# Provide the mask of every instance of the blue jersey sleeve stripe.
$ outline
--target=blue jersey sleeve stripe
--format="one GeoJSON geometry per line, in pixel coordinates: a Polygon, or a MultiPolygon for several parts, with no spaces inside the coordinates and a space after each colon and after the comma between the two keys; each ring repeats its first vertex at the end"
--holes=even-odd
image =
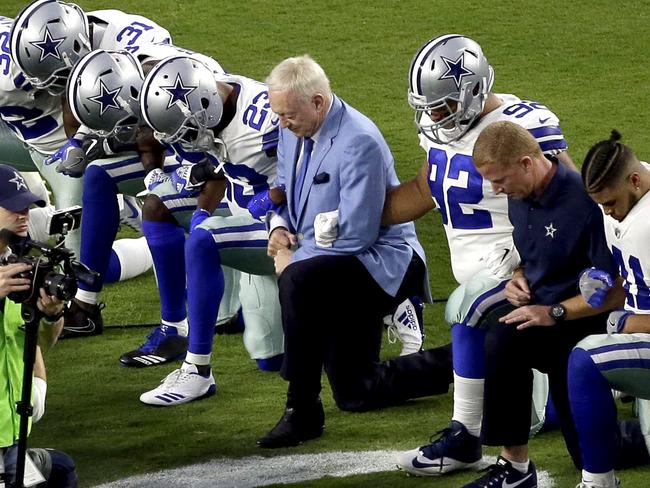
{"type": "Polygon", "coordinates": [[[540,143],[540,147],[543,153],[554,152],[562,151],[567,149],[567,142],[563,139],[558,139],[554,140],[551,140],[540,143]]]}
{"type": "Polygon", "coordinates": [[[529,131],[533,137],[538,138],[550,136],[555,135],[563,135],[561,128],[558,126],[547,126],[531,129],[529,131]]]}

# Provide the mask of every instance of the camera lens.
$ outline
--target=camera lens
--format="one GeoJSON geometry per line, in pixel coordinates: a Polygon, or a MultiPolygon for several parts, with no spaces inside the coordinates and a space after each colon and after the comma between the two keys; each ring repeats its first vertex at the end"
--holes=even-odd
{"type": "Polygon", "coordinates": [[[77,290],[76,280],[72,277],[57,273],[49,273],[45,278],[43,282],[43,287],[48,295],[56,296],[59,300],[66,301],[73,298],[77,290]]]}

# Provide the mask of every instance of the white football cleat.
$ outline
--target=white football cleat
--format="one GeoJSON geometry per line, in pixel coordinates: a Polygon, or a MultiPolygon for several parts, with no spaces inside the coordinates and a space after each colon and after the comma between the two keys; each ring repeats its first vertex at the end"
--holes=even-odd
{"type": "Polygon", "coordinates": [[[388,340],[391,344],[399,340],[402,344],[402,348],[400,356],[411,354],[420,351],[424,340],[422,314],[423,304],[419,298],[412,297],[401,303],[395,310],[393,314],[384,317],[384,323],[387,327],[388,340]]]}
{"type": "Polygon", "coordinates": [[[118,197],[118,204],[120,211],[120,224],[125,225],[139,232],[142,232],[142,209],[141,211],[142,204],[138,198],[132,196],[119,194],[118,197]]]}
{"type": "Polygon", "coordinates": [[[156,406],[174,406],[209,397],[216,393],[216,384],[211,371],[207,378],[199,374],[196,365],[184,362],[180,369],[175,370],[166,377],[156,389],[143,393],[140,397],[140,401],[146,404],[156,406]]]}

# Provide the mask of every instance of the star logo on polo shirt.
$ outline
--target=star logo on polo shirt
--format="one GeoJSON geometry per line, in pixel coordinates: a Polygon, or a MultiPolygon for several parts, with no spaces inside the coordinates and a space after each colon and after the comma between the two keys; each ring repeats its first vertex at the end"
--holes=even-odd
{"type": "Polygon", "coordinates": [[[170,99],[167,106],[167,109],[170,109],[172,105],[177,103],[181,103],[188,107],[189,105],[187,98],[188,95],[198,87],[190,85],[185,86],[179,74],[177,74],[174,85],[170,86],[161,86],[160,88],[166,91],[170,95],[170,99]]]}
{"type": "Polygon", "coordinates": [[[554,234],[557,230],[558,229],[554,228],[552,221],[548,226],[545,226],[546,233],[545,236],[548,237],[554,238],[554,234]]]}
{"type": "Polygon", "coordinates": [[[23,188],[28,191],[28,188],[26,184],[24,179],[18,172],[14,171],[14,178],[13,178],[7,181],[16,184],[16,190],[19,191],[23,188]]]}
{"type": "Polygon", "coordinates": [[[456,89],[460,89],[463,77],[476,74],[464,66],[464,60],[462,52],[459,57],[455,61],[441,56],[442,60],[446,64],[447,70],[439,79],[441,80],[446,79],[453,79],[456,85],[456,89]]]}
{"type": "Polygon", "coordinates": [[[53,38],[48,28],[46,26],[44,37],[41,41],[30,42],[33,46],[37,48],[41,51],[40,56],[39,62],[44,61],[49,55],[56,59],[61,60],[61,55],[59,52],[59,48],[60,44],[64,41],[65,37],[57,38],[53,38]]]}
{"type": "Polygon", "coordinates": [[[100,93],[97,95],[92,97],[88,97],[89,100],[100,105],[100,116],[104,115],[105,112],[110,108],[120,109],[120,105],[116,99],[118,94],[120,91],[119,87],[112,91],[105,85],[103,81],[100,81],[100,93]]]}

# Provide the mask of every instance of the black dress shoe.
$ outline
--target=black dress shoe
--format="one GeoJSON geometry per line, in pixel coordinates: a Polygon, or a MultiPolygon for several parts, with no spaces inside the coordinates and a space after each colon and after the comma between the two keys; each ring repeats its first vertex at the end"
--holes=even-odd
{"type": "Polygon", "coordinates": [[[313,439],[321,436],[324,429],[324,413],[322,405],[319,399],[318,402],[308,406],[292,407],[287,407],[281,419],[269,433],[257,440],[257,445],[262,448],[277,448],[295,446],[306,440],[313,439]]]}

